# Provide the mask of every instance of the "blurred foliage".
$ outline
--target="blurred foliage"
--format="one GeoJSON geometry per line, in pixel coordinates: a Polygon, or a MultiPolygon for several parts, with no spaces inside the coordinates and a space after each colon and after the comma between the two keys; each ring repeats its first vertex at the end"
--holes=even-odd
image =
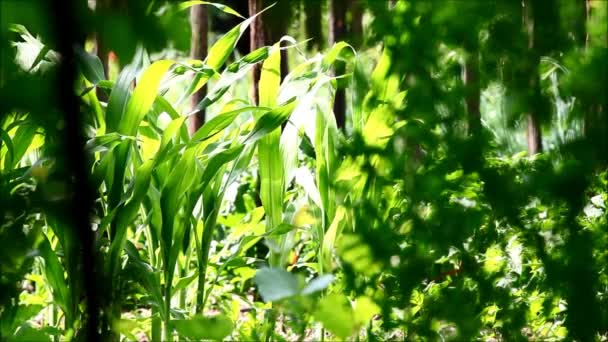
{"type": "Polygon", "coordinates": [[[608,185],[607,7],[606,1],[362,1],[348,7],[348,40],[326,47],[328,7],[325,1],[263,1],[266,46],[249,53],[248,2],[108,0],[59,2],[5,0],[0,2],[0,340],[86,340],[92,330],[101,340],[323,340],[605,340],[608,336],[607,217],[608,185]],[[190,40],[189,7],[209,5],[210,49],[205,60],[190,60],[187,52],[190,40]],[[332,110],[337,86],[347,91],[347,126],[338,130],[332,110]],[[544,152],[528,156],[526,132],[531,116],[539,125],[544,152]],[[255,63],[262,63],[259,107],[249,99],[250,73],[255,63]],[[183,122],[198,109],[206,109],[208,121],[191,137],[183,122]],[[207,96],[193,109],[186,99],[205,85],[207,96]],[[92,235],[92,260],[86,260],[84,230],[92,235]],[[108,66],[95,55],[100,46],[113,54],[108,66]],[[94,203],[78,202],[87,186],[91,186],[94,203]],[[345,65],[345,74],[333,76],[336,64],[345,65]],[[68,40],[60,23],[75,31],[68,40]],[[90,227],[77,224],[79,216],[90,220],[90,227]],[[56,12],[75,22],[59,22],[56,12]],[[286,57],[290,73],[280,67],[286,57]],[[355,29],[361,19],[362,37],[355,29]]]}

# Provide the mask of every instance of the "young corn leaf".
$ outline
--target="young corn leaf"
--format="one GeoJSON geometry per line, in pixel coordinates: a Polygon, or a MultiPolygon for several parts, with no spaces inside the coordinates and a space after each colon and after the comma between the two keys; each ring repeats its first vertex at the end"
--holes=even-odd
{"type": "Polygon", "coordinates": [[[323,209],[327,219],[331,220],[334,216],[335,204],[336,203],[334,191],[331,185],[331,181],[338,166],[335,148],[335,142],[337,138],[337,130],[334,117],[326,115],[322,109],[317,108],[317,120],[315,136],[316,168],[317,182],[323,205],[323,209]]]}
{"type": "Polygon", "coordinates": [[[206,317],[198,315],[192,319],[184,320],[172,320],[171,323],[180,335],[195,340],[223,340],[233,331],[234,326],[231,320],[227,317],[222,315],[210,317],[206,317]]]}
{"type": "Polygon", "coordinates": [[[127,104],[126,110],[118,127],[118,132],[129,135],[135,135],[138,127],[141,121],[153,105],[157,95],[161,79],[175,62],[168,60],[161,60],[154,63],[145,71],[127,104]]]}
{"type": "Polygon", "coordinates": [[[264,301],[269,302],[277,301],[297,295],[300,291],[300,284],[296,276],[284,270],[276,268],[264,268],[257,271],[254,280],[264,301]]]}
{"type": "MultiPolygon", "coordinates": [[[[273,4],[260,12],[247,19],[232,29],[218,40],[214,44],[209,50],[205,64],[216,71],[220,69],[233,51],[238,41],[242,35],[255,18],[274,5],[273,4]]],[[[178,102],[179,105],[188,97],[203,87],[209,79],[209,76],[205,74],[199,73],[195,77],[182,98],[178,102]]]]}
{"type": "Polygon", "coordinates": [[[72,306],[68,303],[70,299],[67,282],[64,277],[64,269],[61,264],[55,251],[51,247],[50,243],[47,239],[43,239],[40,244],[39,247],[41,255],[45,262],[45,271],[46,279],[51,289],[54,302],[63,310],[66,315],[69,314],[69,308],[72,306]]]}
{"type": "MultiPolygon", "coordinates": [[[[124,68],[119,75],[118,79],[115,84],[111,87],[111,91],[107,106],[106,114],[107,132],[113,132],[117,130],[125,111],[130,95],[130,87],[132,82],[135,78],[141,67],[143,58],[143,48],[138,48],[134,59],[132,63],[124,68]]],[[[112,82],[100,82],[99,86],[109,87],[112,82]]]]}
{"type": "Polygon", "coordinates": [[[336,240],[341,233],[345,225],[346,215],[346,209],[341,205],[336,211],[335,215],[332,222],[323,237],[321,249],[321,253],[320,257],[322,264],[323,270],[332,270],[332,253],[334,252],[336,240]]]}
{"type": "Polygon", "coordinates": [[[295,97],[294,97],[281,106],[274,109],[262,115],[256,122],[255,126],[245,139],[245,143],[252,143],[257,141],[281,126],[289,117],[295,107],[297,102],[295,97]]]}
{"type": "MultiPolygon", "coordinates": [[[[281,223],[283,214],[284,176],[284,165],[281,156],[279,143],[281,132],[280,126],[277,126],[258,142],[258,152],[260,183],[260,197],[267,216],[267,230],[271,231],[278,227],[281,223]]],[[[262,69],[259,83],[260,101],[260,106],[275,107],[276,105],[281,80],[280,69],[280,63],[281,59],[280,50],[275,49],[264,63],[262,69]]],[[[258,119],[258,124],[269,115],[267,114],[258,119]]]]}
{"type": "Polygon", "coordinates": [[[191,144],[200,142],[205,140],[217,134],[223,130],[231,124],[238,116],[248,112],[266,112],[270,111],[270,108],[266,108],[249,106],[248,107],[244,107],[231,111],[219,114],[207,122],[192,136],[191,140],[191,144]]]}
{"type": "Polygon", "coordinates": [[[7,151],[3,158],[3,169],[4,171],[12,169],[12,165],[14,165],[14,148],[13,143],[11,138],[6,131],[0,129],[0,138],[4,143],[2,146],[3,149],[5,146],[7,151]]]}
{"type": "Polygon", "coordinates": [[[228,14],[230,14],[236,16],[240,18],[245,19],[245,18],[236,11],[228,6],[218,3],[204,1],[196,0],[192,0],[188,1],[184,1],[178,5],[178,10],[184,10],[196,5],[209,5],[214,7],[228,14]]]}
{"type": "Polygon", "coordinates": [[[79,47],[75,49],[76,51],[76,55],[78,59],[78,64],[84,77],[91,83],[95,86],[101,81],[105,79],[105,75],[102,63],[100,59],[97,56],[90,54],[79,47]]]}

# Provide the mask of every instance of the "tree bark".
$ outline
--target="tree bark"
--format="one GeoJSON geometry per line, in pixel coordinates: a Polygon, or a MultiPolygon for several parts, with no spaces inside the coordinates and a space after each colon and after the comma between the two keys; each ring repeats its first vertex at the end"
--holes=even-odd
{"type": "MultiPolygon", "coordinates": [[[[264,46],[265,45],[264,28],[261,16],[257,16],[250,26],[250,51],[253,51],[264,46]]],[[[261,64],[257,63],[253,68],[253,78],[251,92],[251,96],[255,105],[259,105],[259,82],[261,74],[261,64]]],[[[253,16],[254,15],[262,10],[262,0],[249,0],[248,4],[249,16],[253,16]]]]}
{"type": "Polygon", "coordinates": [[[543,148],[542,141],[542,134],[540,124],[538,120],[537,105],[540,95],[540,86],[539,71],[540,57],[535,49],[536,45],[536,37],[534,15],[535,10],[534,5],[539,6],[532,0],[526,0],[524,3],[524,12],[523,19],[528,38],[528,50],[530,59],[528,72],[529,74],[529,91],[528,100],[529,112],[526,114],[527,118],[527,142],[529,155],[533,155],[542,152],[543,148]]]}
{"type": "MultiPolygon", "coordinates": [[[[202,60],[206,57],[208,50],[208,16],[207,7],[204,5],[196,5],[191,8],[190,19],[192,33],[191,36],[191,44],[190,57],[193,59],[202,60]]],[[[190,116],[188,119],[188,131],[191,136],[205,123],[205,110],[203,109],[190,116]]],[[[203,87],[192,95],[191,102],[191,108],[194,110],[200,101],[202,101],[206,95],[206,87],[203,87]]]]}
{"type": "Polygon", "coordinates": [[[350,35],[352,44],[356,47],[360,47],[363,42],[363,26],[362,22],[363,16],[363,8],[361,0],[351,0],[349,8],[351,16],[349,35],[350,35]]]}
{"type": "MultiPolygon", "coordinates": [[[[346,32],[346,2],[343,0],[330,0],[329,31],[329,43],[332,45],[342,40],[344,40],[346,32]]],[[[338,81],[338,86],[336,90],[333,108],[337,126],[338,128],[343,130],[345,126],[345,114],[346,110],[345,91],[338,81]]],[[[335,64],[335,74],[340,75],[344,73],[345,67],[343,63],[338,60],[335,64]]]]}
{"type": "MultiPolygon", "coordinates": [[[[109,78],[109,52],[100,36],[99,32],[95,32],[95,52],[97,56],[100,60],[103,66],[104,78],[109,78]]],[[[95,4],[95,12],[98,13],[105,11],[109,9],[109,0],[97,0],[95,4]]],[[[105,93],[102,89],[98,87],[96,91],[97,96],[100,101],[107,101],[108,99],[105,93]]]]}
{"type": "Polygon", "coordinates": [[[316,0],[313,1],[309,0],[303,0],[303,5],[305,16],[305,29],[307,38],[312,38],[307,44],[307,49],[310,51],[315,48],[319,49],[319,50],[323,48],[323,38],[321,21],[322,15],[322,1],[316,0]]]}
{"type": "MultiPolygon", "coordinates": [[[[292,0],[274,0],[270,2],[276,2],[276,3],[272,10],[265,14],[266,21],[264,22],[265,30],[265,43],[269,45],[277,43],[283,36],[287,34],[288,27],[293,15],[293,6],[292,0]]],[[[288,57],[288,49],[284,49],[280,51],[281,57],[280,65],[281,79],[282,81],[289,72],[288,57]]],[[[264,5],[268,5],[268,1],[263,2],[264,5]]],[[[282,46],[286,45],[284,41],[282,46]]]]}
{"type": "MultiPolygon", "coordinates": [[[[606,99],[602,100],[597,101],[588,103],[583,103],[583,135],[590,143],[594,144],[599,143],[600,145],[593,146],[600,149],[599,155],[605,156],[608,149],[608,140],[605,138],[608,131],[608,121],[604,113],[606,107],[607,109],[606,99]]],[[[593,10],[592,7],[591,0],[585,0],[585,16],[583,21],[586,29],[586,24],[590,22],[593,10]]],[[[590,33],[585,30],[585,52],[588,54],[591,48],[592,50],[590,33]]],[[[606,47],[608,47],[608,40],[606,43],[606,47]]],[[[608,160],[608,156],[605,157],[605,160],[608,160]]],[[[608,38],[608,31],[606,37],[608,38]]],[[[608,5],[606,7],[608,11],[608,5]]]]}

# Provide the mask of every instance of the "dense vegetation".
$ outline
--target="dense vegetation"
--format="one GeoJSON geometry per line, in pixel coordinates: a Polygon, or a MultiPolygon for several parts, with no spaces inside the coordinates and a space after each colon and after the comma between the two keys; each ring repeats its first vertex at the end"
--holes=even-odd
{"type": "Polygon", "coordinates": [[[240,0],[211,3],[196,1],[74,0],[70,1],[1,0],[0,13],[0,340],[12,341],[337,340],[608,340],[608,88],[608,4],[600,0],[391,1],[301,0],[240,0]]]}

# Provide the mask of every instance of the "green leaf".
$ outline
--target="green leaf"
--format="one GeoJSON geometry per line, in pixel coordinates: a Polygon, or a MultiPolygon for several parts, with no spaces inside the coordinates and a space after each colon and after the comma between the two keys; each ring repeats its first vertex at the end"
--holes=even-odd
{"type": "Polygon", "coordinates": [[[364,325],[369,321],[376,315],[381,313],[381,308],[367,296],[361,296],[356,299],[354,310],[354,320],[360,325],[364,325]]]}
{"type": "Polygon", "coordinates": [[[211,316],[213,317],[196,316],[192,319],[186,320],[172,320],[171,324],[181,336],[196,340],[206,339],[215,340],[222,340],[230,335],[230,334],[234,328],[232,321],[227,317],[223,315],[211,316]]]}
{"type": "Polygon", "coordinates": [[[331,183],[333,180],[338,167],[338,160],[335,149],[337,137],[337,130],[334,116],[328,117],[321,109],[317,108],[317,115],[315,136],[316,168],[317,183],[323,206],[322,208],[327,218],[331,221],[335,214],[335,207],[336,203],[335,194],[331,183]]]}
{"type": "Polygon", "coordinates": [[[137,250],[131,241],[127,241],[124,246],[124,249],[128,256],[127,266],[124,270],[124,272],[140,283],[153,300],[159,310],[161,317],[165,317],[166,313],[163,305],[160,281],[160,272],[156,270],[150,265],[141,259],[137,250]]]}
{"type": "Polygon", "coordinates": [[[100,59],[96,56],[88,53],[78,46],[75,50],[76,50],[76,55],[78,59],[78,64],[84,77],[90,82],[94,85],[97,85],[101,81],[105,79],[105,75],[102,63],[100,59]]]}
{"type": "Polygon", "coordinates": [[[12,141],[14,148],[14,152],[11,168],[15,167],[21,160],[29,148],[36,134],[37,130],[37,126],[33,124],[28,123],[20,125],[16,131],[12,141]]]}
{"type": "Polygon", "coordinates": [[[33,327],[29,323],[25,323],[19,327],[19,330],[12,336],[7,340],[17,342],[28,342],[33,341],[42,342],[51,341],[50,336],[39,330],[33,327]]]}
{"type": "Polygon", "coordinates": [[[48,239],[43,239],[39,246],[41,254],[45,262],[45,274],[53,296],[54,301],[67,315],[69,306],[68,303],[69,294],[66,281],[64,277],[64,270],[56,254],[52,249],[48,239]]]}
{"type": "Polygon", "coordinates": [[[267,112],[271,110],[269,108],[265,108],[249,106],[248,107],[244,107],[231,111],[219,114],[207,122],[192,136],[191,141],[194,142],[200,142],[217,134],[230,125],[240,115],[247,112],[253,112],[260,111],[267,112]]]}
{"type": "Polygon", "coordinates": [[[264,268],[257,271],[253,281],[258,285],[258,289],[264,301],[269,302],[277,301],[297,295],[300,291],[300,286],[296,276],[284,270],[275,268],[264,268]]]}
{"type": "Polygon", "coordinates": [[[252,143],[260,139],[277,128],[288,119],[296,104],[296,98],[294,97],[289,100],[283,105],[261,116],[257,121],[254,127],[245,140],[248,143],[252,143]]]}
{"type": "MultiPolygon", "coordinates": [[[[281,60],[280,46],[278,42],[273,48],[272,52],[263,64],[259,82],[259,92],[260,96],[259,103],[260,106],[273,107],[277,106],[277,98],[279,94],[279,90],[281,79],[280,66],[281,60]]],[[[259,49],[253,52],[261,50],[259,49]]]]}
{"type": "Polygon", "coordinates": [[[151,108],[156,98],[161,80],[164,75],[175,62],[168,60],[160,60],[149,66],[142,76],[139,82],[127,104],[125,113],[120,122],[118,130],[121,134],[135,135],[138,127],[142,119],[151,108]]]}
{"type": "Polygon", "coordinates": [[[184,10],[196,5],[209,5],[215,7],[220,10],[228,14],[231,14],[244,19],[246,18],[244,17],[236,11],[228,6],[222,4],[211,2],[195,0],[190,0],[192,1],[185,1],[179,4],[178,6],[178,10],[184,10]]]}
{"type": "MultiPolygon", "coordinates": [[[[275,5],[271,5],[262,11],[247,19],[232,29],[214,43],[214,44],[209,50],[205,64],[215,70],[219,70],[224,64],[236,46],[237,42],[248,27],[258,15],[275,5]]],[[[184,97],[177,102],[180,103],[188,96],[194,93],[203,87],[209,79],[208,74],[197,74],[184,95],[184,97]]]]}
{"type": "Polygon", "coordinates": [[[341,294],[331,294],[321,300],[317,309],[314,314],[315,319],[322,323],[323,326],[339,338],[345,340],[353,334],[355,328],[353,311],[347,298],[341,294]]]}
{"type": "Polygon", "coordinates": [[[237,61],[231,64],[227,68],[227,70],[234,73],[247,64],[254,64],[262,61],[268,58],[269,54],[270,48],[266,46],[264,46],[253,51],[243,57],[237,61]]]}
{"type": "Polygon", "coordinates": [[[342,231],[345,224],[346,211],[344,207],[340,206],[337,210],[332,222],[330,226],[323,237],[321,249],[321,259],[323,263],[324,269],[330,270],[332,264],[331,260],[335,245],[337,239],[342,231]]]}
{"type": "MultiPolygon", "coordinates": [[[[260,198],[267,216],[267,231],[274,231],[283,221],[283,200],[285,189],[285,178],[284,159],[281,152],[280,145],[281,130],[280,126],[289,116],[295,107],[296,102],[292,99],[289,103],[266,114],[259,118],[250,136],[268,131],[266,136],[260,138],[258,145],[258,152],[260,183],[260,198]]],[[[275,107],[277,103],[281,79],[280,69],[281,57],[278,42],[269,57],[263,64],[259,84],[260,106],[275,107]]],[[[278,241],[280,253],[276,255],[271,253],[271,266],[280,267],[285,263],[286,257],[283,252],[284,236],[279,236],[278,241]]]]}
{"type": "Polygon", "coordinates": [[[176,284],[173,289],[173,293],[175,294],[184,289],[188,286],[198,277],[198,273],[194,273],[189,276],[183,277],[178,279],[176,284]]]}
{"type": "Polygon", "coordinates": [[[5,130],[0,129],[0,139],[5,143],[0,147],[4,148],[6,145],[7,152],[4,158],[4,167],[3,165],[4,170],[6,170],[11,169],[14,164],[13,159],[14,161],[14,147],[11,139],[7,132],[3,131],[5,130]]]}
{"type": "Polygon", "coordinates": [[[294,230],[296,227],[290,224],[284,223],[282,223],[267,233],[267,236],[278,236],[286,234],[294,230]]]}
{"type": "Polygon", "coordinates": [[[308,295],[325,290],[333,281],[336,278],[330,274],[324,274],[314,279],[308,283],[302,291],[302,295],[308,295]]]}
{"type": "Polygon", "coordinates": [[[268,9],[275,5],[271,5],[258,13],[245,20],[219,39],[209,50],[208,56],[206,62],[207,65],[214,69],[219,69],[225,62],[236,46],[237,41],[256,17],[268,9]]]}
{"type": "MultiPolygon", "coordinates": [[[[143,49],[139,47],[132,63],[124,68],[119,75],[118,79],[111,88],[112,90],[109,97],[107,107],[106,114],[107,132],[112,132],[117,130],[125,111],[130,95],[130,90],[131,84],[137,75],[141,66],[143,58],[143,49]]],[[[108,81],[104,81],[99,83],[99,86],[109,87],[113,84],[108,81]]]]}
{"type": "Polygon", "coordinates": [[[326,53],[322,61],[322,70],[327,71],[331,66],[338,58],[342,53],[344,49],[349,48],[354,53],[355,51],[353,47],[347,43],[342,41],[334,44],[330,50],[326,53]]]}
{"type": "Polygon", "coordinates": [[[126,140],[135,140],[135,138],[130,136],[122,135],[116,132],[106,134],[97,136],[91,139],[86,143],[85,148],[89,153],[93,153],[98,152],[111,150],[122,142],[126,140]]]}

